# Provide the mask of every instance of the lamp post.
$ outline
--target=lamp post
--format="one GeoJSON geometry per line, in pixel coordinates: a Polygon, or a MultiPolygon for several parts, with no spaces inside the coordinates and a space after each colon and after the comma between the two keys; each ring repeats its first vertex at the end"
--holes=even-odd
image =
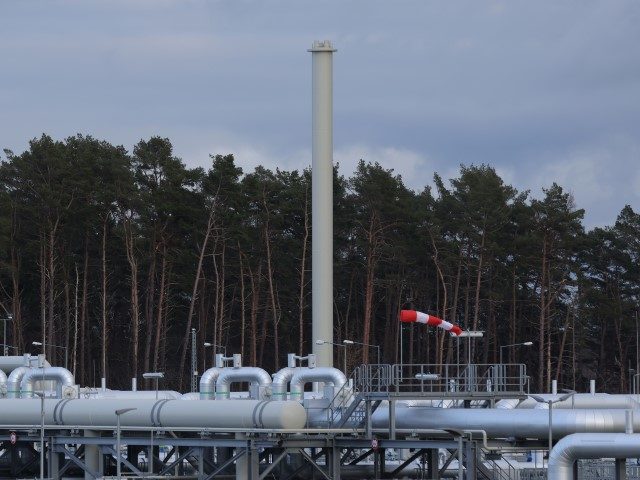
{"type": "MultiPolygon", "coordinates": [[[[215,347],[215,349],[222,349],[223,350],[223,354],[226,358],[226,346],[221,345],[210,342],[204,342],[204,344],[203,345],[205,349],[211,347],[215,347]]],[[[203,361],[203,371],[206,370],[206,356],[205,354],[205,358],[203,361]]],[[[214,352],[215,354],[215,350],[214,349],[214,352]]],[[[214,365],[215,367],[215,362],[214,365]]]]}
{"type": "Polygon", "coordinates": [[[44,389],[42,393],[38,392],[32,392],[41,399],[41,417],[40,440],[40,479],[43,480],[44,478],[44,412],[45,414],[44,407],[44,402],[45,396],[44,389]]]}
{"type": "MultiPolygon", "coordinates": [[[[50,347],[64,349],[64,356],[65,368],[68,368],[68,347],[59,345],[55,345],[49,344],[50,347]]],[[[42,342],[34,341],[33,340],[32,345],[37,346],[42,346],[43,348],[43,352],[41,353],[45,354],[44,350],[44,346],[42,342]]]]}
{"type": "Polygon", "coordinates": [[[0,319],[1,320],[3,321],[3,343],[4,341],[3,348],[4,356],[8,355],[7,334],[6,327],[7,329],[7,321],[12,321],[14,317],[10,314],[6,314],[8,315],[4,318],[0,319]]]}
{"type": "Polygon", "coordinates": [[[549,415],[549,423],[548,438],[548,455],[550,455],[552,448],[552,418],[553,404],[561,402],[566,400],[576,394],[577,392],[571,390],[564,395],[554,400],[545,398],[537,395],[530,395],[530,397],[539,403],[545,403],[548,405],[549,415]]]}
{"type": "Polygon", "coordinates": [[[525,342],[512,344],[500,346],[500,363],[502,366],[503,362],[503,348],[518,346],[530,346],[534,345],[532,341],[527,341],[525,342]]]}
{"type": "Polygon", "coordinates": [[[381,358],[380,353],[380,347],[379,345],[369,344],[367,343],[350,340],[345,339],[343,342],[346,345],[351,345],[355,344],[365,346],[369,348],[376,348],[377,352],[377,364],[380,365],[381,358]]]}
{"type": "MultiPolygon", "coordinates": [[[[154,379],[155,383],[155,396],[156,402],[158,399],[158,384],[160,379],[164,378],[164,372],[148,372],[143,374],[143,378],[148,379],[154,379]]],[[[154,433],[153,426],[150,435],[149,461],[149,474],[152,475],[153,473],[153,455],[154,433]]]]}
{"type": "Polygon", "coordinates": [[[126,408],[122,409],[114,410],[117,417],[117,432],[116,430],[117,440],[116,454],[117,460],[117,478],[120,479],[122,478],[121,473],[121,426],[120,419],[121,415],[125,414],[132,411],[137,410],[137,408],[126,408]]]}
{"type": "Polygon", "coordinates": [[[347,375],[347,366],[346,349],[346,345],[336,343],[324,340],[319,339],[315,341],[316,345],[318,345],[331,344],[331,345],[343,348],[343,366],[344,374],[347,375]]]}

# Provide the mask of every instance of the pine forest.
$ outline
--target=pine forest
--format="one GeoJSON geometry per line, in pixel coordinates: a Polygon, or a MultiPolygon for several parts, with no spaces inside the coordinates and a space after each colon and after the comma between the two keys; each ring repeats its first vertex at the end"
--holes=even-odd
{"type": "MultiPolygon", "coordinates": [[[[243,353],[243,363],[275,371],[286,365],[286,353],[309,354],[314,341],[311,337],[311,171],[274,171],[261,167],[242,172],[232,155],[211,155],[207,169],[189,168],[174,154],[170,139],[155,137],[141,141],[131,150],[83,135],[57,140],[45,135],[31,141],[22,154],[5,150],[0,169],[0,316],[12,315],[6,341],[19,354],[41,352],[32,342],[43,342],[52,364],[67,365],[81,385],[98,385],[104,376],[110,388],[128,388],[131,379],[151,370],[167,372],[163,388],[187,390],[190,382],[191,330],[196,328],[199,371],[212,365],[213,352],[243,353]]],[[[334,342],[350,339],[380,346],[383,363],[400,363],[400,309],[415,308],[472,330],[484,330],[484,338],[472,344],[471,358],[478,363],[498,363],[501,346],[532,340],[533,346],[503,348],[504,363],[526,363],[532,390],[547,391],[553,378],[563,387],[583,391],[593,377],[602,390],[628,392],[637,366],[637,314],[640,283],[640,215],[627,205],[611,226],[588,229],[572,195],[550,179],[548,187],[538,192],[519,191],[504,182],[490,165],[462,165],[454,179],[444,179],[434,172],[433,187],[414,192],[393,169],[393,157],[381,165],[362,159],[350,178],[334,173],[334,342]]],[[[417,325],[403,325],[403,363],[455,363],[458,341],[440,330],[417,325]]],[[[336,366],[346,350],[349,369],[376,360],[376,349],[336,349],[336,366]]]]}

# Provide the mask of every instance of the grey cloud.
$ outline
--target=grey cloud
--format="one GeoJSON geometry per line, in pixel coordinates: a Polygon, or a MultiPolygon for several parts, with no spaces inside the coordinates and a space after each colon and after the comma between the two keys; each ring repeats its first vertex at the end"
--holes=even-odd
{"type": "Polygon", "coordinates": [[[517,188],[538,191],[555,179],[574,192],[591,225],[611,223],[625,202],[640,208],[637,193],[640,126],[640,3],[633,0],[606,2],[563,1],[477,1],[443,2],[416,0],[394,2],[362,0],[311,2],[293,0],[249,1],[161,0],[50,1],[0,2],[0,55],[4,72],[0,78],[1,146],[21,151],[29,139],[45,131],[59,138],[82,131],[130,147],[141,138],[157,133],[171,137],[178,153],[191,165],[207,165],[207,154],[235,148],[246,168],[257,162],[300,168],[310,145],[310,56],[305,50],[314,39],[331,38],[339,49],[335,57],[335,153],[346,166],[349,156],[375,159],[415,181],[430,182],[434,170],[453,173],[459,163],[490,163],[506,174],[517,188]],[[601,186],[600,197],[590,194],[596,179],[601,186]]]}

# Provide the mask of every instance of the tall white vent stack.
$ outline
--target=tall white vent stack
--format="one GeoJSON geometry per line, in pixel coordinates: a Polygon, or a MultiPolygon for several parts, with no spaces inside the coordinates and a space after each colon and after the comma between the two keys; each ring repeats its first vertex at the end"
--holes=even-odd
{"type": "Polygon", "coordinates": [[[330,343],[316,344],[317,339],[333,343],[333,127],[332,123],[333,111],[332,58],[335,51],[330,41],[315,41],[310,51],[312,55],[312,336],[313,352],[316,356],[318,367],[333,367],[333,347],[330,343]]]}

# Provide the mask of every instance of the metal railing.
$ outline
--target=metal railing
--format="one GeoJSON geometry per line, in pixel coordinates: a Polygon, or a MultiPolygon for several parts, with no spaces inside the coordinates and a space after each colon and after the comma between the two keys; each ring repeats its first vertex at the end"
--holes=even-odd
{"type": "Polygon", "coordinates": [[[528,380],[525,364],[472,364],[468,365],[446,364],[403,364],[385,365],[369,364],[357,367],[354,371],[354,387],[363,392],[386,392],[455,393],[459,392],[464,393],[486,392],[491,393],[526,393],[528,380]]]}

